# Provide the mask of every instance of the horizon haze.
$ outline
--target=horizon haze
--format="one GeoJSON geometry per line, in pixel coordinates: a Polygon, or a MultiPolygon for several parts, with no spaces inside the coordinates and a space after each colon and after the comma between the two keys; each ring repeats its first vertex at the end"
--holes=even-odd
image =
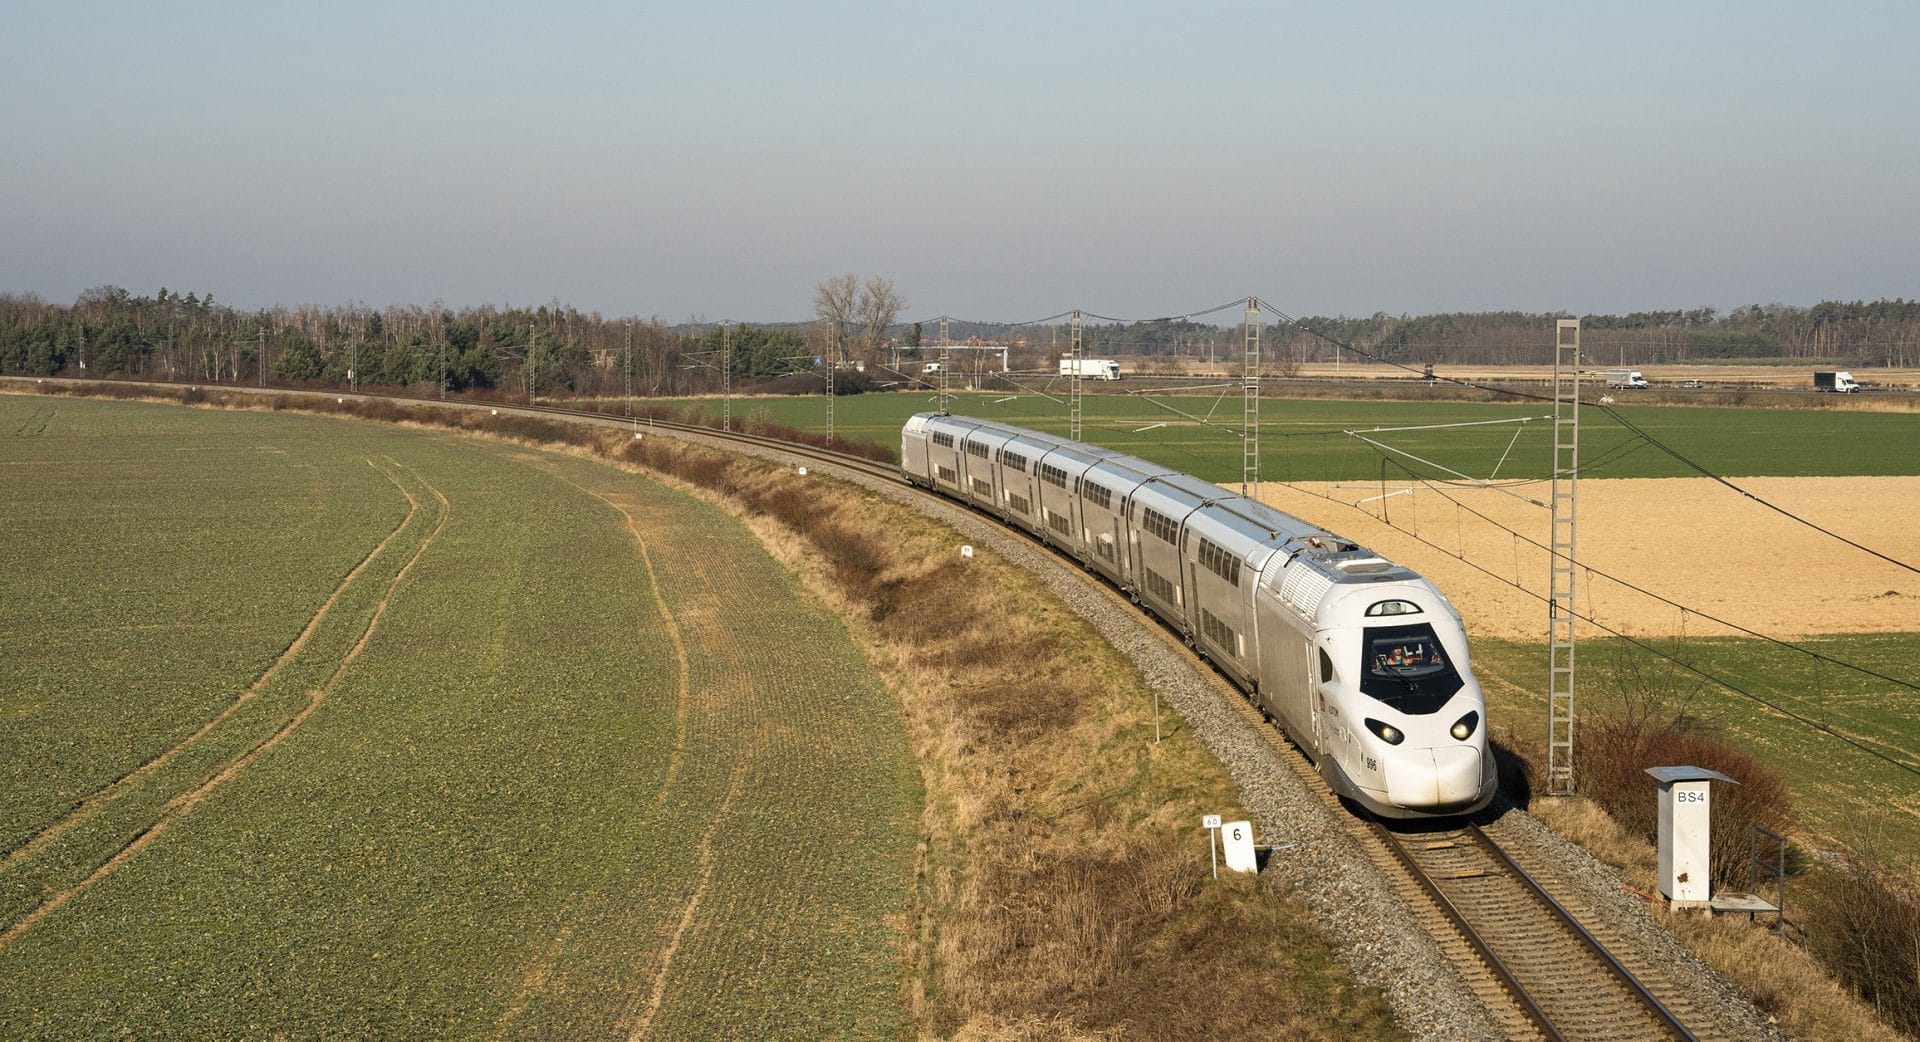
{"type": "Polygon", "coordinates": [[[803,10],[742,5],[244,4],[220,1],[179,5],[22,3],[11,7],[0,122],[0,290],[66,302],[93,285],[212,294],[234,306],[561,303],[608,315],[794,322],[808,316],[814,284],[840,272],[890,276],[910,303],[901,317],[1020,321],[1075,308],[1126,318],[1189,314],[1252,294],[1294,314],[1353,315],[1502,310],[1589,313],[1917,296],[1920,72],[1904,50],[1920,33],[1920,8],[1902,4],[1348,4],[971,4],[963,10],[847,2],[803,10]]]}

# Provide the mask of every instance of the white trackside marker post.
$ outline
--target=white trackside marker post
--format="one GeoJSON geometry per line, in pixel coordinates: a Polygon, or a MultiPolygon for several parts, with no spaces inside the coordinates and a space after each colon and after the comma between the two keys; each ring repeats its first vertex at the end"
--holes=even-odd
{"type": "Polygon", "coordinates": [[[1209,832],[1209,844],[1210,860],[1212,867],[1213,878],[1218,879],[1218,852],[1215,844],[1216,834],[1222,826],[1222,819],[1220,815],[1203,815],[1203,828],[1209,832]]]}
{"type": "Polygon", "coordinates": [[[963,545],[959,548],[962,559],[971,559],[974,554],[972,545],[963,545]]]}
{"type": "Polygon", "coordinates": [[[1258,862],[1254,847],[1250,822],[1236,821],[1221,825],[1221,841],[1227,868],[1231,871],[1243,873],[1258,872],[1258,862]]]}

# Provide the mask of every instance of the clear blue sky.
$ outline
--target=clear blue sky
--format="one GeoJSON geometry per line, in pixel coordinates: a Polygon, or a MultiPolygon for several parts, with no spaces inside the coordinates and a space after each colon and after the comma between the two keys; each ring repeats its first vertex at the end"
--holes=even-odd
{"type": "Polygon", "coordinates": [[[910,300],[907,317],[1032,318],[1076,306],[1121,318],[1183,313],[1254,293],[1295,314],[1511,309],[1591,312],[1920,295],[1920,6],[1912,3],[952,3],[424,3],[8,2],[0,98],[0,289],[66,302],[91,285],[207,292],[234,305],[565,302],[607,314],[771,320],[804,318],[813,284],[838,272],[890,275],[910,300]]]}

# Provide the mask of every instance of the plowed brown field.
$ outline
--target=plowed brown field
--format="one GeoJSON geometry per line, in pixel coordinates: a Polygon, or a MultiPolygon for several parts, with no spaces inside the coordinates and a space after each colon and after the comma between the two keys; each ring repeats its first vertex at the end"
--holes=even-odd
{"type": "MultiPolygon", "coordinates": [[[[1577,611],[1621,632],[1650,636],[1731,634],[1693,612],[1703,612],[1774,637],[1920,630],[1920,575],[1846,545],[1708,478],[1583,480],[1579,485],[1577,611]],[[1606,578],[1614,576],[1689,607],[1685,613],[1606,578]]],[[[1505,529],[1544,545],[1550,540],[1545,482],[1500,489],[1432,488],[1353,483],[1264,484],[1260,498],[1421,572],[1449,595],[1477,635],[1545,641],[1548,554],[1505,529]]],[[[1920,529],[1913,516],[1920,499],[1920,477],[1735,478],[1751,494],[1899,561],[1920,562],[1920,529]]]]}

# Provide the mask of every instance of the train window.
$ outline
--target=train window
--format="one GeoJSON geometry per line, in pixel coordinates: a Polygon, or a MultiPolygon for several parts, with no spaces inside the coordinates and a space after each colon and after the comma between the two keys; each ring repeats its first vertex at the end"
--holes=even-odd
{"type": "Polygon", "coordinates": [[[1144,508],[1143,526],[1148,532],[1169,543],[1177,543],[1178,531],[1178,523],[1171,518],[1151,508],[1144,508]]]}
{"type": "Polygon", "coordinates": [[[1014,511],[1024,515],[1030,513],[1030,501],[1026,498],[1009,492],[1007,499],[1009,507],[1014,511]]]}
{"type": "Polygon", "coordinates": [[[1335,668],[1332,658],[1323,647],[1318,653],[1320,673],[1320,680],[1324,683],[1331,683],[1335,676],[1335,668]]]}
{"type": "Polygon", "coordinates": [[[958,481],[957,472],[951,468],[943,466],[937,466],[937,475],[939,480],[950,485],[957,485],[958,481]]]}
{"type": "Polygon", "coordinates": [[[1234,630],[1207,610],[1201,609],[1202,632],[1217,646],[1234,654],[1238,654],[1238,636],[1234,630]]]}
{"type": "Polygon", "coordinates": [[[1464,683],[1429,624],[1397,626],[1366,628],[1362,643],[1360,671],[1362,692],[1409,714],[1419,715],[1438,711],[1464,683]]]}
{"type": "Polygon", "coordinates": [[[1087,502],[1104,510],[1111,510],[1111,490],[1089,480],[1082,487],[1084,497],[1087,502]]]}
{"type": "Polygon", "coordinates": [[[1241,561],[1224,548],[1204,537],[1199,540],[1198,555],[1200,564],[1235,586],[1239,584],[1241,561]]]}
{"type": "Polygon", "coordinates": [[[993,494],[993,487],[991,482],[978,478],[971,478],[971,484],[976,494],[986,497],[990,499],[993,494]]]}
{"type": "Polygon", "coordinates": [[[1064,515],[1054,513],[1046,510],[1048,527],[1057,533],[1068,537],[1072,537],[1072,526],[1070,518],[1064,515]]]}
{"type": "Polygon", "coordinates": [[[1040,474],[1043,481],[1063,489],[1067,488],[1067,471],[1063,468],[1050,464],[1042,463],[1040,467],[1040,474]]]}
{"type": "Polygon", "coordinates": [[[1002,460],[1007,467],[1024,473],[1027,469],[1027,458],[1023,455],[1010,451],[1003,451],[1002,460]]]}
{"type": "Polygon", "coordinates": [[[989,452],[988,448],[985,444],[968,441],[966,444],[966,450],[968,454],[984,459],[988,458],[989,452]]]}
{"type": "Polygon", "coordinates": [[[935,431],[931,437],[934,443],[943,447],[950,448],[954,447],[955,441],[954,437],[951,433],[935,431]]]}
{"type": "Polygon", "coordinates": [[[1365,616],[1389,616],[1421,613],[1422,609],[1413,603],[1402,600],[1387,600],[1373,603],[1365,611],[1365,616]]]}

